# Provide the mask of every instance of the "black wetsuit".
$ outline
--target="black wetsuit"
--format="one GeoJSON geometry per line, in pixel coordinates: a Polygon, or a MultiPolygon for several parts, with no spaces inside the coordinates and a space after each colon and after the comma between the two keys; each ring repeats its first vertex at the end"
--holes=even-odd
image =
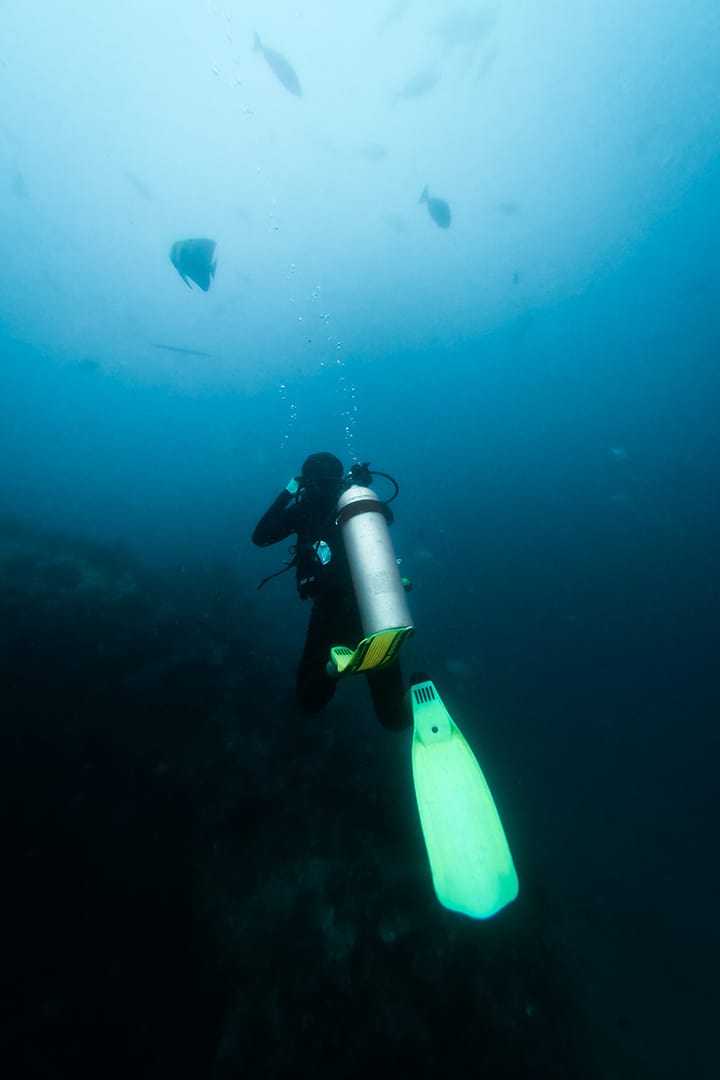
{"type": "MultiPolygon", "coordinates": [[[[312,598],[312,608],[305,644],[296,677],[296,697],[301,710],[315,714],[326,706],[335,692],[337,680],[328,674],[326,669],[332,645],[344,644],[354,648],[362,638],[363,634],[344,546],[335,517],[335,495],[329,500],[304,494],[297,501],[288,491],[282,491],[259,521],[252,535],[253,542],[260,547],[270,546],[296,533],[295,564],[298,591],[302,599],[312,598]],[[323,540],[330,549],[330,560],[323,564],[313,546],[323,540]]],[[[399,731],[409,725],[410,719],[403,706],[403,681],[399,661],[385,668],[369,672],[366,676],[376,714],[382,726],[399,731]]]]}

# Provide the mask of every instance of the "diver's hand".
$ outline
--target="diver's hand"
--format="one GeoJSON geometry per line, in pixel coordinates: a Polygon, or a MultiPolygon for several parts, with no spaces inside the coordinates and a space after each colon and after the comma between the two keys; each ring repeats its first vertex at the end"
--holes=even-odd
{"type": "Polygon", "coordinates": [[[353,483],[365,487],[372,485],[372,475],[369,468],[371,462],[364,462],[362,463],[355,463],[351,468],[350,472],[353,483]]]}
{"type": "Polygon", "coordinates": [[[289,494],[294,496],[298,493],[302,479],[302,477],[298,476],[293,476],[287,484],[285,489],[289,494]]]}

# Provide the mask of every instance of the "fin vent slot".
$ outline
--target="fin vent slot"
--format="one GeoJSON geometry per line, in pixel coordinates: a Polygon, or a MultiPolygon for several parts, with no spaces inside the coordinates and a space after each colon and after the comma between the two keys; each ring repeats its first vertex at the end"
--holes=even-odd
{"type": "Polygon", "coordinates": [[[435,700],[435,694],[431,685],[426,684],[413,688],[416,703],[421,704],[427,703],[435,700]]]}

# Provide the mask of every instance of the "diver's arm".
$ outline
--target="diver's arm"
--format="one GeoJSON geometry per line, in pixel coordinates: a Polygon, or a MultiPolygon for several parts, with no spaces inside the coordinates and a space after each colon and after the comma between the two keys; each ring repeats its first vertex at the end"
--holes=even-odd
{"type": "Polygon", "coordinates": [[[296,531],[294,507],[288,505],[293,497],[292,493],[284,488],[257,524],[252,535],[252,540],[255,545],[263,547],[279,542],[296,531]]]}

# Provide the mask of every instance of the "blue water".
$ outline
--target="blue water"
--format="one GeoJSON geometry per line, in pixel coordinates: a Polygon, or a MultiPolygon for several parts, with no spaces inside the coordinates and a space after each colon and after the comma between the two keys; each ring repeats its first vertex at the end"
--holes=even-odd
{"type": "MultiPolygon", "coordinates": [[[[0,56],[0,221],[0,512],[9,707],[7,776],[21,777],[26,809],[14,881],[28,881],[27,852],[44,852],[27,893],[57,887],[56,867],[69,843],[79,882],[98,882],[112,863],[140,896],[153,855],[125,864],[128,835],[140,844],[151,819],[168,839],[167,880],[189,859],[186,907],[168,917],[167,956],[184,951],[197,904],[211,929],[186,963],[198,965],[189,1015],[201,1015],[193,1075],[288,1075],[293,1067],[350,1076],[380,1060],[441,1063],[449,983],[465,1029],[485,1014],[486,1059],[470,1034],[454,1037],[455,1065],[509,1075],[603,1077],[713,1076],[708,1035],[717,947],[714,769],[718,707],[720,307],[720,12],[711,0],[665,11],[650,1],[475,5],[454,13],[428,1],[318,10],[285,3],[245,13],[215,5],[127,3],[113,12],[77,1],[6,6],[0,56]],[[363,688],[346,687],[318,721],[294,713],[293,680],[307,616],[288,574],[257,592],[258,581],[284,564],[286,545],[259,551],[249,541],[256,521],[309,453],[323,449],[392,474],[400,484],[392,533],[417,627],[403,666],[428,670],[481,758],[501,810],[521,882],[514,908],[482,929],[439,912],[420,848],[394,871],[417,837],[404,741],[378,729],[363,688]],[[144,614],[100,604],[81,616],[73,586],[59,592],[47,569],[73,558],[99,567],[112,596],[118,559],[137,584],[144,614]],[[172,242],[193,235],[217,240],[217,274],[207,293],[186,288],[167,257],[172,242]],[[304,93],[290,95],[264,55],[252,52],[253,27],[295,67],[304,93]],[[73,827],[42,845],[43,818],[84,790],[73,827]],[[88,697],[95,644],[106,634],[120,667],[88,697]],[[440,230],[418,199],[425,185],[452,207],[451,227],[440,230]],[[333,1022],[354,1055],[353,1067],[315,1018],[333,1002],[333,1022]],[[104,820],[108,844],[89,842],[77,821],[104,820]],[[273,955],[242,958],[255,934],[273,955]],[[249,880],[236,876],[246,850],[255,858],[249,880]],[[170,770],[173,799],[152,786],[170,770]],[[352,995],[369,1014],[358,1035],[352,995]],[[50,731],[48,708],[57,709],[63,729],[50,731]],[[242,1050],[255,1029],[265,1049],[242,1050]],[[378,984],[394,987],[381,1009],[378,984]]],[[[46,980],[39,947],[9,1029],[49,1048],[27,1064],[30,1076],[83,1065],[76,1043],[92,1007],[61,949],[46,980]]],[[[179,1067],[139,1004],[126,1045],[129,1064],[146,1052],[159,1076],[179,1067]]],[[[110,1033],[124,993],[109,974],[94,972],[110,1005],[95,1027],[110,1033]]],[[[138,965],[170,994],[153,965],[147,928],[138,920],[138,965]]],[[[105,941],[100,918],[86,948],[105,941]]]]}

